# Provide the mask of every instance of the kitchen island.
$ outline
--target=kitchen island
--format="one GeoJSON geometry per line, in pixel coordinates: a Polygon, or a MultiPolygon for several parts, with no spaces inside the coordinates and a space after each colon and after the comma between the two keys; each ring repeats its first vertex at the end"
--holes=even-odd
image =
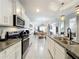
{"type": "Polygon", "coordinates": [[[67,42],[66,43],[63,43],[62,41],[59,40],[59,38],[55,38],[54,36],[50,36],[48,35],[48,38],[47,39],[48,41],[49,41],[48,45],[49,44],[48,50],[49,49],[50,52],[54,59],[58,59],[59,58],[60,59],[61,58],[61,59],[69,59],[70,56],[72,59],[79,59],[79,44],[67,44],[67,42]],[[52,47],[51,49],[50,47],[52,47]],[[48,40],[48,39],[50,39],[48,40]],[[61,53],[63,53],[61,54],[61,53]],[[57,56],[57,55],[59,55],[57,56]],[[59,57],[57,58],[57,57],[59,57]],[[50,40],[50,41],[49,40],[50,40]],[[59,54],[60,53],[60,54],[59,54]]]}

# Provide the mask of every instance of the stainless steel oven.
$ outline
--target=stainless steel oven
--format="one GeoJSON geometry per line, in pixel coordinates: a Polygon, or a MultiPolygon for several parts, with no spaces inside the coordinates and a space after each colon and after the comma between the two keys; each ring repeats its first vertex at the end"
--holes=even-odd
{"type": "Polygon", "coordinates": [[[29,31],[28,30],[24,30],[26,31],[22,31],[20,34],[21,39],[22,37],[22,59],[24,59],[26,55],[28,50],[27,50],[29,46],[29,31]]]}
{"type": "Polygon", "coordinates": [[[24,59],[27,53],[27,50],[29,46],[29,38],[26,38],[22,40],[22,59],[24,59]]]}
{"type": "Polygon", "coordinates": [[[15,39],[20,38],[21,40],[22,47],[21,45],[22,52],[21,50],[22,54],[22,59],[24,59],[27,53],[27,50],[29,46],[29,31],[27,30],[22,30],[20,31],[8,32],[8,36],[7,34],[8,39],[15,39]]]}

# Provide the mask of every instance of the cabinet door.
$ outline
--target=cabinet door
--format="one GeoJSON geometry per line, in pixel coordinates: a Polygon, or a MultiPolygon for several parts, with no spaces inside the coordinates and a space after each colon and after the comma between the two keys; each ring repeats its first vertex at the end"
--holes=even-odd
{"type": "Polygon", "coordinates": [[[55,59],[65,59],[65,54],[64,54],[61,52],[59,52],[61,51],[56,49],[55,52],[55,59]]]}
{"type": "Polygon", "coordinates": [[[54,57],[55,49],[54,45],[54,41],[50,38],[48,36],[47,40],[48,38],[48,50],[49,48],[51,55],[52,53],[53,59],[54,57]]]}
{"type": "Polygon", "coordinates": [[[15,56],[15,52],[14,51],[12,52],[11,53],[6,55],[6,59],[16,59],[15,56]]]}
{"type": "Polygon", "coordinates": [[[4,4],[3,6],[3,0],[0,0],[0,25],[3,25],[3,8],[4,4]]]}
{"type": "Polygon", "coordinates": [[[15,10],[16,8],[16,13],[18,16],[22,16],[22,7],[19,1],[17,0],[16,1],[16,5],[15,10]]]}
{"type": "Polygon", "coordinates": [[[20,42],[16,44],[16,48],[14,49],[16,49],[15,56],[16,59],[21,59],[21,42],[20,42]]]}
{"type": "Polygon", "coordinates": [[[50,50],[51,45],[50,40],[50,39],[47,35],[46,40],[47,38],[48,49],[50,50]]]}
{"type": "Polygon", "coordinates": [[[3,24],[6,25],[8,24],[8,1],[7,0],[3,0],[3,9],[2,7],[3,11],[3,24]]]}
{"type": "Polygon", "coordinates": [[[6,59],[21,59],[21,42],[19,42],[14,45],[6,49],[6,59]]]}
{"type": "Polygon", "coordinates": [[[7,16],[8,17],[8,21],[7,25],[10,26],[14,25],[13,24],[13,14],[12,5],[12,1],[11,0],[7,0],[7,6],[8,4],[7,8],[8,6],[7,11],[8,9],[6,17],[7,16]]]}
{"type": "Polygon", "coordinates": [[[53,40],[51,38],[50,42],[51,44],[50,51],[54,59],[55,51],[55,45],[53,40]]]}
{"type": "Polygon", "coordinates": [[[10,47],[6,49],[6,59],[15,59],[15,53],[16,49],[14,48],[17,46],[13,45],[11,46],[10,47]]]}
{"type": "Polygon", "coordinates": [[[2,0],[2,4],[3,2],[2,7],[3,17],[2,21],[3,19],[3,25],[8,26],[9,26],[13,23],[9,20],[12,20],[12,5],[11,0],[2,0]],[[10,23],[10,24],[9,25],[9,23],[10,23]]]}
{"type": "Polygon", "coordinates": [[[55,43],[55,59],[66,59],[66,52],[64,48],[59,45],[60,44],[55,43]]]}
{"type": "Polygon", "coordinates": [[[0,51],[0,59],[6,59],[6,51],[2,51],[1,53],[0,51]]]}

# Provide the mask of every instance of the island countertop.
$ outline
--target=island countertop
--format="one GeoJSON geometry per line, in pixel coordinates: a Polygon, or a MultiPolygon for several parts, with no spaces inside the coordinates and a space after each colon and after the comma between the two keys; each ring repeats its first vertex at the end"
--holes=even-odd
{"type": "Polygon", "coordinates": [[[71,45],[62,43],[61,41],[57,39],[52,36],[48,35],[48,37],[49,37],[61,46],[65,49],[67,50],[65,51],[68,51],[75,59],[79,59],[79,44],[71,45]]]}

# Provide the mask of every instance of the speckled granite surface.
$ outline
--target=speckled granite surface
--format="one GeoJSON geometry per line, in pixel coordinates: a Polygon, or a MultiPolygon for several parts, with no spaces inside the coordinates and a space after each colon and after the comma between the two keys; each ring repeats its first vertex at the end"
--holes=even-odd
{"type": "Polygon", "coordinates": [[[78,59],[79,59],[79,44],[71,45],[62,43],[61,41],[56,39],[52,36],[47,36],[49,37],[57,43],[64,48],[74,57],[78,59]]]}
{"type": "Polygon", "coordinates": [[[21,39],[10,39],[6,41],[0,41],[0,52],[13,45],[16,44],[16,43],[21,41],[21,39]]]}

